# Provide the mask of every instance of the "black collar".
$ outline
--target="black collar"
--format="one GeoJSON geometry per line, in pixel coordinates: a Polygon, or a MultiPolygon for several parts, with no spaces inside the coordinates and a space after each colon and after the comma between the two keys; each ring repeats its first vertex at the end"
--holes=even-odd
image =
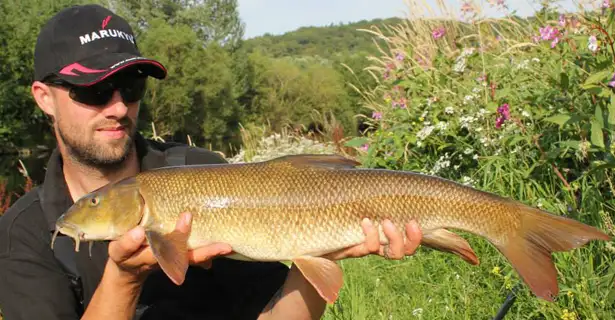
{"type": "MultiPolygon", "coordinates": [[[[48,162],[45,176],[40,195],[41,206],[48,223],[49,231],[55,231],[55,221],[74,203],[68,189],[64,176],[62,168],[62,156],[57,148],[53,150],[48,162]]],[[[154,144],[144,138],[139,134],[137,134],[135,140],[137,155],[140,165],[140,170],[145,171],[167,165],[166,158],[164,152],[156,148],[154,144]]]]}

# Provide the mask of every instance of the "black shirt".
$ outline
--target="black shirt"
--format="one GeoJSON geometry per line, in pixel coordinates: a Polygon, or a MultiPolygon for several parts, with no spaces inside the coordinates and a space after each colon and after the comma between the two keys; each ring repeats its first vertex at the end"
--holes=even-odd
{"type": "MultiPolygon", "coordinates": [[[[71,283],[51,249],[51,236],[55,228],[54,221],[73,204],[64,179],[60,154],[56,149],[49,158],[44,183],[21,197],[0,219],[0,309],[6,320],[31,319],[79,319],[78,301],[71,287],[71,283]]],[[[184,284],[176,287],[162,271],[153,272],[144,283],[139,303],[146,308],[140,319],[255,319],[284,281],[289,268],[280,263],[248,262],[219,258],[214,260],[212,268],[206,269],[191,266],[188,270],[184,284]]],[[[84,303],[86,308],[102,276],[107,258],[107,242],[94,242],[90,258],[87,243],[82,243],[75,259],[77,269],[82,279],[84,303]]],[[[137,152],[142,171],[168,165],[166,150],[171,144],[145,140],[139,134],[136,139],[137,152]]],[[[190,148],[185,160],[187,164],[224,163],[224,159],[215,153],[197,148],[190,148]]]]}

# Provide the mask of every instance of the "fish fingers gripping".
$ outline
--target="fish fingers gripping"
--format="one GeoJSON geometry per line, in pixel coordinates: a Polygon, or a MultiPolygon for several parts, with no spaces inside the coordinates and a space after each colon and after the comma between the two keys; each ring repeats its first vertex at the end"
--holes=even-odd
{"type": "Polygon", "coordinates": [[[546,213],[537,209],[514,202],[511,206],[516,207],[521,218],[521,225],[515,237],[511,238],[505,244],[495,245],[511,263],[535,295],[551,302],[558,292],[557,276],[551,253],[559,251],[566,251],[580,247],[592,240],[611,240],[608,235],[595,228],[571,219],[546,213]]]}

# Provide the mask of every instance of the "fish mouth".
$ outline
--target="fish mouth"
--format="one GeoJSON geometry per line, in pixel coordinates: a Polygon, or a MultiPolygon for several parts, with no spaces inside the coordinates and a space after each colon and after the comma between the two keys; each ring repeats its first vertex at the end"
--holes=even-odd
{"type": "Polygon", "coordinates": [[[51,248],[53,249],[55,241],[59,233],[61,233],[75,240],[75,251],[79,252],[79,246],[81,241],[87,241],[85,232],[83,232],[76,226],[66,222],[65,223],[61,217],[56,224],[56,226],[51,242],[51,248]]]}

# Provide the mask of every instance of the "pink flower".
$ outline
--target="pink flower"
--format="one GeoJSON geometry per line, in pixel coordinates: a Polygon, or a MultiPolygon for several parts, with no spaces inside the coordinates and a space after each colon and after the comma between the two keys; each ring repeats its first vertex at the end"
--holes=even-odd
{"type": "Polygon", "coordinates": [[[615,74],[614,74],[611,79],[611,80],[608,84],[609,87],[614,88],[615,88],[615,74]]]}
{"type": "Polygon", "coordinates": [[[509,105],[510,104],[506,103],[497,108],[497,112],[503,116],[504,118],[504,120],[508,120],[510,117],[510,110],[509,105]]]}
{"type": "Polygon", "coordinates": [[[547,26],[539,29],[540,35],[542,40],[552,40],[559,36],[559,30],[556,28],[551,26],[547,26]]]}
{"type": "Polygon", "coordinates": [[[440,27],[435,29],[432,31],[432,36],[434,39],[438,39],[442,37],[446,34],[446,30],[444,27],[440,27]]]}
{"type": "Polygon", "coordinates": [[[565,15],[561,14],[560,13],[559,20],[559,24],[561,27],[565,27],[566,25],[566,20],[565,15]]]}
{"type": "Polygon", "coordinates": [[[494,126],[498,129],[502,128],[501,127],[504,122],[504,121],[503,117],[498,117],[496,120],[496,125],[494,126]]]}
{"type": "Polygon", "coordinates": [[[405,57],[404,53],[400,52],[396,54],[396,60],[401,61],[403,61],[405,57]]]}
{"type": "Polygon", "coordinates": [[[369,144],[363,144],[359,149],[366,152],[369,150],[369,144]]]}
{"type": "Polygon", "coordinates": [[[501,115],[500,116],[496,118],[496,123],[495,125],[497,129],[500,129],[503,123],[510,118],[510,110],[509,105],[510,104],[506,103],[497,108],[497,113],[501,115]]]}
{"type": "Polygon", "coordinates": [[[382,118],[382,112],[380,112],[374,111],[372,114],[372,118],[378,120],[382,118]]]}

